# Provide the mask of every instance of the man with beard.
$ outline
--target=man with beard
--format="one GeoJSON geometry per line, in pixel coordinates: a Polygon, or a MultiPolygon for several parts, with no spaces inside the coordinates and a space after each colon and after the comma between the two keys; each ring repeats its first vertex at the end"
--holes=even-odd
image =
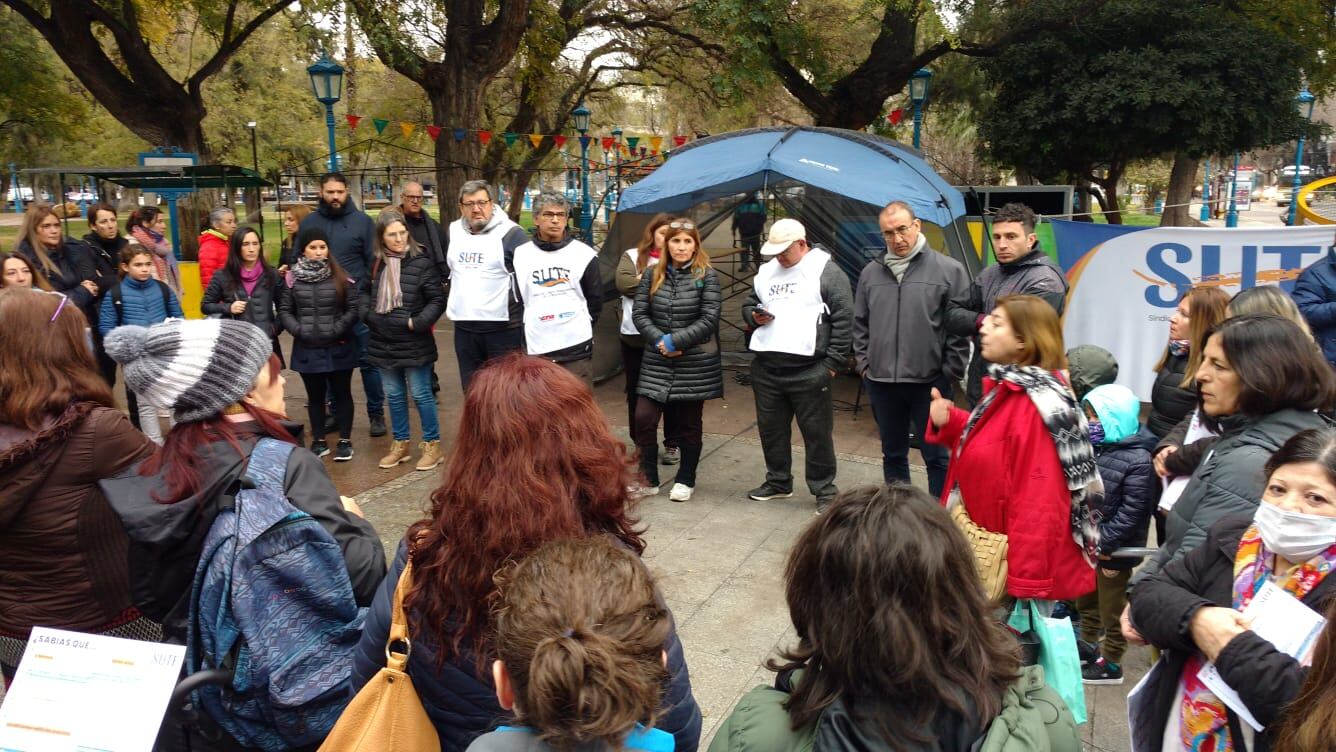
{"type": "Polygon", "coordinates": [[[459,197],[460,219],[448,226],[447,263],[450,286],[446,314],[454,324],[455,348],[462,388],[466,390],[474,373],[489,360],[523,348],[523,307],[514,283],[514,251],[529,240],[529,236],[502,211],[497,211],[492,187],[483,180],[473,180],[461,185],[459,197]]]}
{"type": "Polygon", "coordinates": [[[1069,285],[1062,273],[1040,249],[1035,231],[1037,216],[1027,205],[1010,202],[997,210],[992,217],[991,237],[997,263],[986,268],[972,281],[969,302],[963,306],[953,304],[947,315],[947,330],[951,335],[974,337],[974,353],[968,369],[967,396],[972,406],[982,397],[981,380],[987,364],[981,356],[977,332],[984,318],[989,315],[1003,296],[1025,294],[1037,296],[1049,303],[1061,317],[1069,285]]]}
{"type": "MultiPolygon", "coordinates": [[[[328,239],[329,251],[348,276],[360,286],[368,285],[374,252],[375,222],[355,206],[348,193],[348,181],[341,172],[329,172],[320,177],[321,194],[317,209],[302,220],[298,233],[314,228],[321,230],[328,239]]],[[[358,348],[359,364],[366,398],[371,437],[380,437],[386,434],[384,415],[385,397],[379,370],[369,362],[367,349],[370,335],[365,324],[359,322],[354,329],[358,348]]],[[[334,416],[332,404],[328,415],[334,416]]]]}

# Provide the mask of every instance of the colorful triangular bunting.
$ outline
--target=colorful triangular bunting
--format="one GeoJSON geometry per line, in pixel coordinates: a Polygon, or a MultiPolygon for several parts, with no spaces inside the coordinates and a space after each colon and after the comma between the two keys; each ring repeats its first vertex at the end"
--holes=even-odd
{"type": "Polygon", "coordinates": [[[390,120],[383,119],[373,119],[373,124],[378,135],[382,135],[390,120]]]}

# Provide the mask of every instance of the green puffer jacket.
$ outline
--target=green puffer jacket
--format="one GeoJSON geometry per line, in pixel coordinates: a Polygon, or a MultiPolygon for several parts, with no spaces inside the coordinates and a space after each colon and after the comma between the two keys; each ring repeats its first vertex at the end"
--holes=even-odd
{"type": "MultiPolygon", "coordinates": [[[[1074,718],[1062,700],[1045,682],[1042,667],[1023,667],[1021,676],[1005,691],[1002,710],[981,735],[974,729],[960,729],[953,742],[939,733],[937,741],[924,745],[911,745],[908,749],[938,752],[1081,752],[1081,741],[1074,718]]],[[[709,752],[843,752],[854,749],[878,750],[890,748],[872,731],[853,728],[851,718],[830,719],[828,709],[816,724],[797,731],[791,729],[788,714],[783,705],[789,693],[772,687],[758,686],[744,696],[718,730],[708,748],[709,752]]],[[[833,708],[844,709],[837,703],[833,708]]]]}

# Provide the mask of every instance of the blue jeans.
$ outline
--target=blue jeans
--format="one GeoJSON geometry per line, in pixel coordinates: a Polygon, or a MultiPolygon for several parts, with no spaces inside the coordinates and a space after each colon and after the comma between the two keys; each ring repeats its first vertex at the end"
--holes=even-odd
{"type": "Polygon", "coordinates": [[[381,371],[369,361],[368,349],[370,336],[369,329],[364,322],[355,324],[354,333],[358,349],[359,362],[366,399],[367,411],[369,416],[376,416],[383,415],[386,398],[386,392],[382,382],[381,371]]]}
{"type": "Polygon", "coordinates": [[[410,439],[410,426],[407,401],[410,392],[417,409],[422,427],[424,441],[438,441],[440,436],[436,402],[431,386],[432,364],[403,368],[380,368],[378,381],[382,381],[388,402],[394,440],[401,441],[410,439]]]}

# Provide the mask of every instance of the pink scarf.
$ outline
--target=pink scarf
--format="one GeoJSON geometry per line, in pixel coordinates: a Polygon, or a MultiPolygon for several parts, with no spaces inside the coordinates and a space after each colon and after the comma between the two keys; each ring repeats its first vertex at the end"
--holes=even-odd
{"type": "Polygon", "coordinates": [[[242,284],[248,297],[251,296],[261,277],[264,270],[263,264],[257,262],[248,269],[243,265],[240,274],[242,284]]]}

